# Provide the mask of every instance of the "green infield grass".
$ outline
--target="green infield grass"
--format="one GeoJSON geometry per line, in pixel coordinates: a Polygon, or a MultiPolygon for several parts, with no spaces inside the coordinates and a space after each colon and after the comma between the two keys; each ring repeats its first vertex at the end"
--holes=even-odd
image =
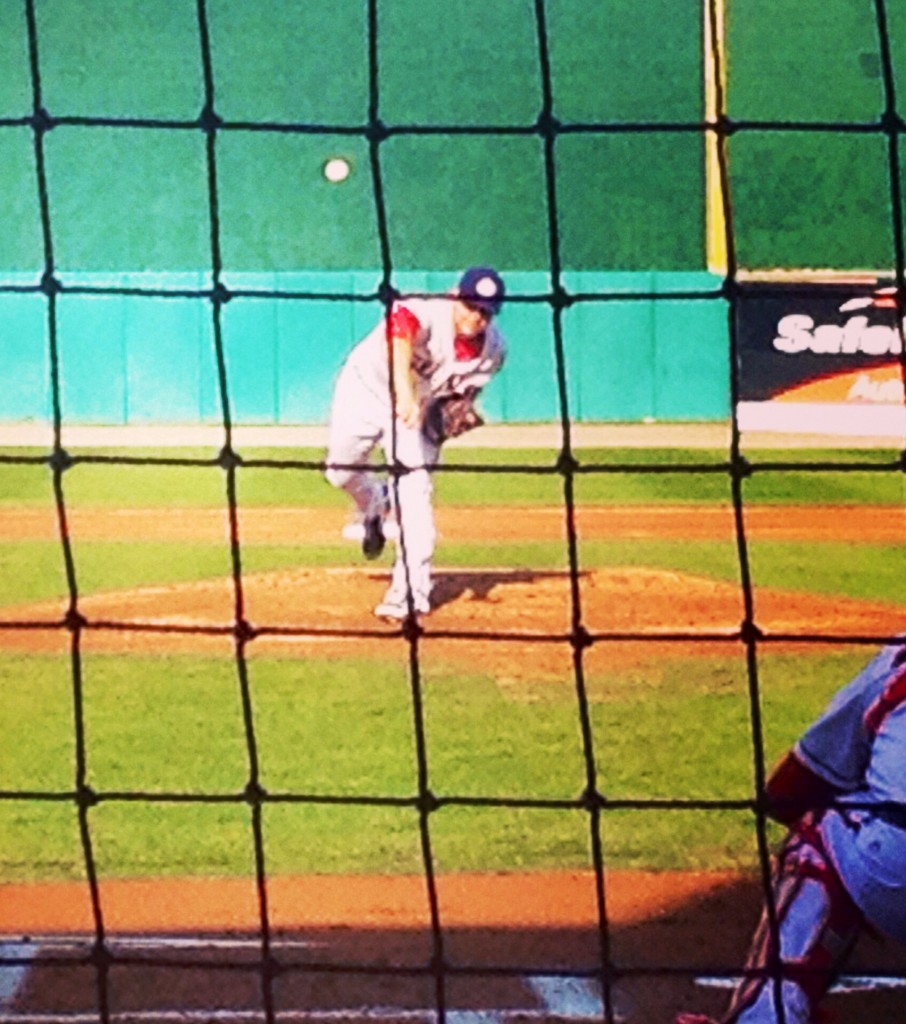
{"type": "MultiPolygon", "coordinates": [[[[120,657],[85,653],[81,662],[79,716],[75,714],[73,668],[69,658],[0,654],[1,713],[7,742],[0,754],[0,880],[83,877],[84,854],[72,792],[77,780],[76,725],[84,725],[85,782],[100,798],[87,814],[94,858],[103,877],[175,874],[247,874],[252,868],[251,809],[242,796],[250,777],[248,741],[235,662],[214,656],[120,657]]],[[[265,800],[262,817],[267,870],[272,871],[421,871],[414,696],[403,648],[398,661],[265,658],[250,650],[251,722],[265,800]]],[[[743,656],[679,661],[618,673],[607,668],[606,649],[594,647],[586,663],[597,787],[612,801],[676,800],[672,808],[607,808],[602,819],[602,843],[609,865],[660,868],[748,867],[756,863],[754,819],[748,810],[689,809],[684,800],[748,800],[754,789],[750,690],[743,656]]],[[[573,680],[506,682],[439,663],[425,645],[420,671],[429,788],[441,802],[429,819],[433,854],[441,871],[589,866],[590,820],[586,810],[517,805],[528,800],[576,801],[588,782],[573,680]]],[[[754,584],[903,603],[903,545],[757,541],[747,549],[754,584]]],[[[582,470],[574,484],[577,504],[728,503],[730,491],[720,452],[582,451],[582,470]]],[[[88,541],[73,538],[72,551],[80,595],[222,577],[233,570],[227,543],[88,541]]],[[[224,472],[218,467],[129,466],[77,462],[63,477],[65,500],[71,507],[224,507],[224,472]]],[[[767,651],[759,659],[766,761],[776,758],[865,657],[817,652],[797,659],[767,651]]],[[[902,473],[887,472],[881,453],[834,455],[859,469],[757,471],[744,485],[745,500],[765,504],[902,506],[902,473]]],[[[551,451],[463,452],[436,480],[440,504],[558,504],[564,481],[555,473],[482,472],[481,467],[554,466],[551,451]]],[[[579,540],[579,568],[642,565],[739,583],[739,554],[734,541],[586,540],[579,540]]],[[[67,591],[60,541],[0,542],[0,606],[66,597],[67,591]]],[[[315,468],[242,465],[237,472],[237,498],[243,506],[342,506],[315,468]]],[[[478,530],[471,541],[441,540],[438,563],[458,567],[566,568],[565,542],[481,542],[478,530]]],[[[300,538],[296,544],[242,544],[242,572],[360,563],[359,551],[350,543],[313,545],[300,538]]],[[[0,464],[0,503],[53,510],[53,493],[46,465],[0,464]]],[[[255,452],[256,458],[318,459],[319,452],[255,452]]],[[[806,452],[806,467],[828,456],[806,452]]],[[[376,566],[389,568],[389,551],[376,566]]]]}
{"type": "MultiPolygon", "coordinates": [[[[748,560],[754,585],[905,604],[906,551],[899,545],[757,541],[749,544],[748,560]]],[[[191,582],[231,575],[232,570],[228,544],[148,541],[79,541],[72,546],[80,595],[191,582]]],[[[579,571],[612,567],[642,567],[681,572],[736,583],[740,580],[739,558],[735,544],[727,540],[707,541],[630,539],[617,541],[591,540],[579,543],[579,571]]],[[[55,541],[0,542],[0,607],[65,598],[68,592],[60,543],[55,541]]],[[[566,542],[497,542],[489,543],[440,542],[437,564],[454,568],[485,567],[565,571],[569,565],[566,542]]],[[[307,545],[301,541],[296,545],[245,545],[242,562],[244,574],[316,566],[364,565],[356,544],[307,545]]],[[[392,552],[389,548],[373,568],[389,570],[392,552]]]]}
{"type": "MultiPolygon", "coordinates": [[[[730,483],[718,452],[600,449],[581,452],[582,472],[575,478],[575,505],[692,504],[730,503],[730,483]]],[[[896,599],[904,575],[903,552],[898,546],[758,542],[749,546],[754,579],[762,585],[801,588],[856,597],[896,599]]],[[[227,500],[224,473],[218,466],[127,465],[78,461],[63,477],[63,496],[68,508],[224,508],[227,500]]],[[[187,582],[227,574],[232,570],[227,545],[183,542],[73,541],[73,553],[80,593],[187,582]]],[[[563,505],[565,487],[552,452],[544,450],[461,450],[436,477],[437,503],[451,505],[563,505]],[[538,473],[515,472],[517,466],[533,467],[538,473]]],[[[879,469],[771,470],[745,481],[743,499],[750,504],[843,505],[903,505],[902,473],[881,469],[889,464],[881,452],[869,452],[867,460],[879,469]]],[[[590,539],[580,543],[579,566],[646,565],[732,580],[739,579],[739,558],[735,544],[726,542],[612,541],[590,539]]],[[[0,606],[62,597],[67,591],[62,555],[58,541],[0,541],[0,606]]],[[[237,471],[237,500],[242,507],[346,507],[346,497],[326,485],[318,469],[260,465],[256,462],[237,471]]],[[[438,561],[453,566],[565,568],[569,557],[565,543],[518,541],[499,543],[460,542],[440,544],[438,561]]],[[[349,543],[311,544],[300,538],[297,544],[243,546],[243,571],[266,571],[300,566],[345,564],[357,556],[349,543]]],[[[44,508],[52,518],[55,499],[46,465],[0,465],[0,506],[44,508]]],[[[255,459],[317,461],[319,451],[255,451],[255,459]]],[[[836,452],[837,462],[865,464],[866,452],[836,452]]],[[[804,466],[827,460],[826,452],[796,453],[804,466]]],[[[175,451],[173,458],[202,458],[201,450],[175,451]]]]}
{"type": "MultiPolygon", "coordinates": [[[[583,471],[575,480],[575,505],[690,504],[729,503],[730,489],[726,472],[710,472],[721,465],[721,452],[600,449],[581,452],[583,471]]],[[[748,555],[755,584],[882,600],[901,600],[906,567],[902,545],[749,541],[748,555]]],[[[180,583],[226,575],[233,571],[226,543],[74,540],[72,550],[80,594],[180,583]]],[[[78,463],[63,476],[66,507],[177,508],[225,508],[224,472],[219,467],[78,463]]],[[[903,473],[881,469],[889,464],[881,452],[835,452],[838,464],[859,463],[860,469],[775,470],[755,475],[744,484],[744,500],[753,504],[840,505],[903,505],[903,473]]],[[[565,490],[559,474],[505,472],[518,465],[550,469],[555,463],[553,452],[542,450],[461,450],[436,480],[439,505],[559,505],[565,490]]],[[[581,539],[578,554],[580,568],[644,566],[739,581],[739,554],[733,541],[619,540],[581,539]]],[[[0,541],[0,606],[64,597],[68,591],[59,541],[0,541]]],[[[328,486],[317,469],[261,466],[256,463],[238,470],[237,500],[242,507],[345,507],[346,497],[328,486]]],[[[444,565],[563,569],[569,564],[566,542],[535,541],[487,542],[442,539],[437,560],[444,565]]],[[[358,550],[350,543],[310,544],[301,536],[296,544],[242,544],[242,571],[259,572],[303,566],[342,565],[357,561],[358,550]]],[[[46,465],[0,465],[0,503],[7,506],[45,508],[52,523],[54,494],[46,465]]],[[[274,450],[255,453],[256,459],[318,459],[314,449],[297,452],[274,450]]],[[[826,452],[796,453],[803,466],[826,463],[826,452]]],[[[200,458],[203,452],[184,450],[173,456],[200,458]]],[[[389,565],[389,551],[378,565],[389,565]]]]}
{"type": "MultiPolygon", "coordinates": [[[[251,772],[236,666],[230,658],[86,656],[82,668],[85,780],[99,798],[87,813],[93,854],[104,877],[248,873],[252,864],[251,808],[242,797],[251,772]]],[[[418,770],[413,691],[404,665],[347,660],[251,658],[248,664],[254,742],[265,799],[263,818],[266,862],[269,872],[417,872],[422,868],[416,806],[418,770]]],[[[588,680],[594,763],[599,791],[612,800],[677,800],[678,806],[604,810],[601,835],[609,865],[657,868],[749,867],[755,863],[754,816],[747,810],[689,809],[682,800],[747,800],[753,792],[753,743],[749,720],[749,682],[740,656],[689,663],[667,658],[655,668],[626,672],[590,671],[588,680]]],[[[461,675],[429,663],[420,678],[428,786],[441,803],[428,819],[437,868],[450,871],[589,866],[589,816],[583,809],[498,805],[494,801],[576,800],[588,783],[573,681],[500,685],[481,673],[461,675]]],[[[6,743],[0,751],[4,795],[29,797],[0,801],[0,879],[80,878],[85,872],[73,793],[76,776],[73,685],[67,658],[2,655],[0,665],[4,699],[0,708],[5,736],[28,733],[28,743],[6,743]]],[[[768,653],[760,663],[766,761],[774,760],[865,658],[852,652],[800,659],[768,653]]]]}
{"type": "MultiPolygon", "coordinates": [[[[75,505],[126,507],[217,507],[226,503],[225,473],[213,462],[217,452],[199,449],[171,449],[166,452],[135,449],[72,454],[77,461],[62,477],[64,499],[75,505]],[[115,462],[78,461],[99,456],[209,460],[211,465],[165,465],[158,460],[130,466],[115,462]]],[[[576,451],[575,500],[580,503],[617,505],[665,503],[686,504],[730,502],[731,492],[726,453],[718,450],[601,448],[576,451]]],[[[798,451],[760,451],[748,455],[754,473],[743,483],[743,500],[755,503],[824,505],[902,505],[905,487],[895,452],[882,450],[798,451]]],[[[565,483],[558,469],[558,453],[550,449],[461,449],[448,451],[435,479],[439,500],[451,504],[561,504],[565,483]]],[[[318,466],[324,455],[323,449],[249,449],[241,453],[246,462],[237,470],[237,501],[248,506],[342,506],[346,497],[327,485],[318,466]]],[[[44,506],[53,501],[50,472],[45,464],[0,463],[0,505],[44,506]]],[[[40,457],[38,450],[4,449],[0,455],[40,457]]]]}

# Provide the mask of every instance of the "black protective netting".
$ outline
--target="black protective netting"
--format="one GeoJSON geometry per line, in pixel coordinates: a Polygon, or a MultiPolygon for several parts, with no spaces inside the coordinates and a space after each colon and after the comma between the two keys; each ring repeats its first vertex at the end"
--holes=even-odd
{"type": "MultiPolygon", "coordinates": [[[[594,969],[551,969],[549,973],[593,979],[601,984],[603,1020],[616,1020],[612,988],[622,978],[636,974],[692,974],[677,967],[641,969],[615,961],[611,949],[603,834],[608,813],[630,810],[655,815],[694,811],[734,810],[754,812],[764,889],[769,895],[770,849],[760,794],[766,777],[759,679],[760,653],[774,643],[839,641],[868,647],[885,641],[885,635],[833,636],[820,632],[788,634],[762,629],[756,615],[746,529],[745,484],[757,474],[903,473],[906,458],[837,461],[755,460],[743,454],[738,418],[738,311],[747,289],[737,266],[733,195],[727,164],[727,140],[742,133],[798,131],[871,134],[886,141],[897,322],[902,325],[906,304],[900,141],[905,127],[897,106],[885,2],[876,0],[875,14],[886,109],[876,123],[740,122],[727,117],[717,4],[711,0],[705,15],[712,20],[713,53],[708,54],[717,84],[717,113],[714,121],[652,125],[640,122],[564,124],[555,115],[545,0],[534,0],[541,107],[534,122],[500,132],[543,140],[549,292],[514,296],[512,302],[541,305],[550,310],[556,375],[549,386],[556,391],[562,444],[551,465],[458,465],[452,458],[438,472],[543,474],[560,481],[570,586],[570,629],[531,639],[571,648],[577,722],[585,766],[584,786],[573,800],[502,798],[433,792],[423,704],[422,638],[431,634],[468,644],[473,638],[517,642],[521,635],[490,630],[478,634],[438,630],[429,623],[405,625],[416,772],[409,798],[269,793],[262,784],[248,656],[257,639],[271,635],[335,635],[330,627],[290,629],[247,620],[237,482],[246,468],[321,473],[324,462],[253,457],[237,450],[222,327],[224,307],[237,297],[267,297],[279,301],[380,302],[389,307],[399,294],[393,286],[394,258],[384,193],[382,146],[398,136],[493,134],[493,127],[387,124],[382,117],[378,0],[368,0],[369,102],[368,120],[357,132],[368,148],[381,262],[381,284],[373,295],[236,289],[224,284],[217,144],[232,131],[322,133],[331,126],[304,124],[231,124],[218,114],[217,83],[205,0],[196,3],[205,104],[195,122],[53,114],[42,97],[41,41],[34,0],[25,0],[33,109],[25,117],[4,119],[1,128],[31,129],[44,261],[40,282],[0,286],[3,291],[44,296],[48,342],[53,435],[52,450],[38,455],[2,454],[2,464],[46,465],[52,474],[55,508],[68,591],[68,609],[59,622],[3,621],[2,630],[60,630],[69,635],[75,750],[73,786],[66,792],[1,791],[2,801],[52,802],[75,807],[94,924],[93,944],[78,960],[93,970],[99,1020],[118,1016],[108,994],[113,969],[147,961],[110,943],[98,866],[93,848],[92,811],[101,804],[230,803],[248,808],[260,920],[253,966],[260,981],[260,1014],[268,1022],[281,1016],[274,995],[275,980],[295,971],[356,974],[369,981],[382,974],[416,973],[432,979],[434,1004],[439,1020],[447,1015],[451,981],[480,974],[518,978],[538,968],[501,963],[481,968],[459,966],[446,955],[444,921],[438,897],[432,819],[443,807],[524,808],[585,815],[598,921],[598,961],[594,969]],[[657,299],[650,291],[580,294],[565,286],[558,198],[557,144],[567,135],[642,134],[687,133],[716,138],[727,257],[727,272],[717,289],[672,291],[670,301],[721,300],[726,305],[732,408],[729,449],[722,461],[679,461],[668,466],[639,462],[596,464],[573,447],[568,364],[564,349],[564,314],[578,304],[657,299]],[[245,788],[234,795],[98,791],[89,785],[83,678],[83,642],[92,631],[231,635],[244,724],[248,770],[245,788]],[[72,454],[63,447],[58,301],[63,294],[136,295],[163,300],[180,296],[209,302],[223,436],[218,456],[198,459],[158,454],[72,454]],[[269,912],[269,873],[262,815],[269,803],[382,804],[415,812],[430,914],[432,954],[419,968],[319,961],[315,954],[301,967],[282,961],[269,912]],[[210,286],[200,290],[64,284],[57,273],[54,208],[49,194],[45,153],[47,134],[62,124],[202,133],[206,142],[207,208],[197,215],[210,226],[210,286]],[[726,480],[733,507],[743,619],[733,632],[692,629],[666,635],[589,629],[583,610],[576,486],[581,477],[597,474],[659,474],[715,475],[726,480]],[[223,471],[223,500],[228,510],[233,612],[231,625],[191,626],[93,620],[81,609],[79,576],[67,519],[67,473],[75,466],[89,463],[102,466],[174,466],[223,471]],[[698,641],[725,644],[728,651],[743,649],[749,692],[753,790],[745,800],[610,799],[599,771],[586,682],[587,651],[629,641],[640,644],[655,640],[659,643],[698,641]]],[[[217,969],[248,972],[251,961],[222,953],[217,969]]],[[[171,952],[155,962],[193,970],[198,965],[171,952]]],[[[715,964],[712,974],[738,974],[739,964],[715,964]]],[[[41,966],[71,962],[71,954],[42,957],[41,966]]],[[[7,967],[32,963],[14,953],[0,959],[7,967]]],[[[350,633],[351,637],[388,637],[386,629],[350,633]]]]}

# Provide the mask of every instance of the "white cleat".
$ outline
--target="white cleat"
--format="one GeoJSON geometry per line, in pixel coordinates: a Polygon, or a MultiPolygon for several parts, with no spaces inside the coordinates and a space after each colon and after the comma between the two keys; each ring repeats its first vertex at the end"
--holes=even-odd
{"type": "MultiPolygon", "coordinates": [[[[385,600],[375,606],[374,613],[376,617],[390,621],[397,622],[405,621],[409,614],[409,606],[407,601],[385,600]]],[[[429,615],[431,610],[430,604],[423,600],[416,600],[413,605],[416,616],[429,615]]]]}

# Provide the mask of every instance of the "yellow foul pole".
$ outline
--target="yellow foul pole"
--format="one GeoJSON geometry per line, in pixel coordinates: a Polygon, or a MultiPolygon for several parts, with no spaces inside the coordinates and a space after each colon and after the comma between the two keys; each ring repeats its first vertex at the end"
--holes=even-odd
{"type": "MultiPolygon", "coordinates": [[[[726,111],[719,108],[726,96],[726,65],[725,10],[727,0],[704,0],[704,47],[703,52],[705,107],[705,120],[713,124],[726,111]],[[721,86],[718,90],[718,73],[721,86]]],[[[707,263],[709,271],[724,275],[727,269],[726,223],[719,160],[720,141],[716,132],[708,130],[705,135],[706,231],[707,263]]]]}

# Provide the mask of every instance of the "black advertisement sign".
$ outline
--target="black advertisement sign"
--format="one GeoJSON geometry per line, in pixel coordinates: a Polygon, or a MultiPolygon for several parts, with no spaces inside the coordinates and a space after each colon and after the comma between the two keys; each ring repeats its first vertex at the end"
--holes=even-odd
{"type": "Polygon", "coordinates": [[[830,283],[788,283],[748,282],[742,285],[738,308],[739,383],[741,401],[783,401],[903,403],[904,399],[902,364],[903,337],[897,321],[893,287],[881,281],[836,282],[830,283]]]}

